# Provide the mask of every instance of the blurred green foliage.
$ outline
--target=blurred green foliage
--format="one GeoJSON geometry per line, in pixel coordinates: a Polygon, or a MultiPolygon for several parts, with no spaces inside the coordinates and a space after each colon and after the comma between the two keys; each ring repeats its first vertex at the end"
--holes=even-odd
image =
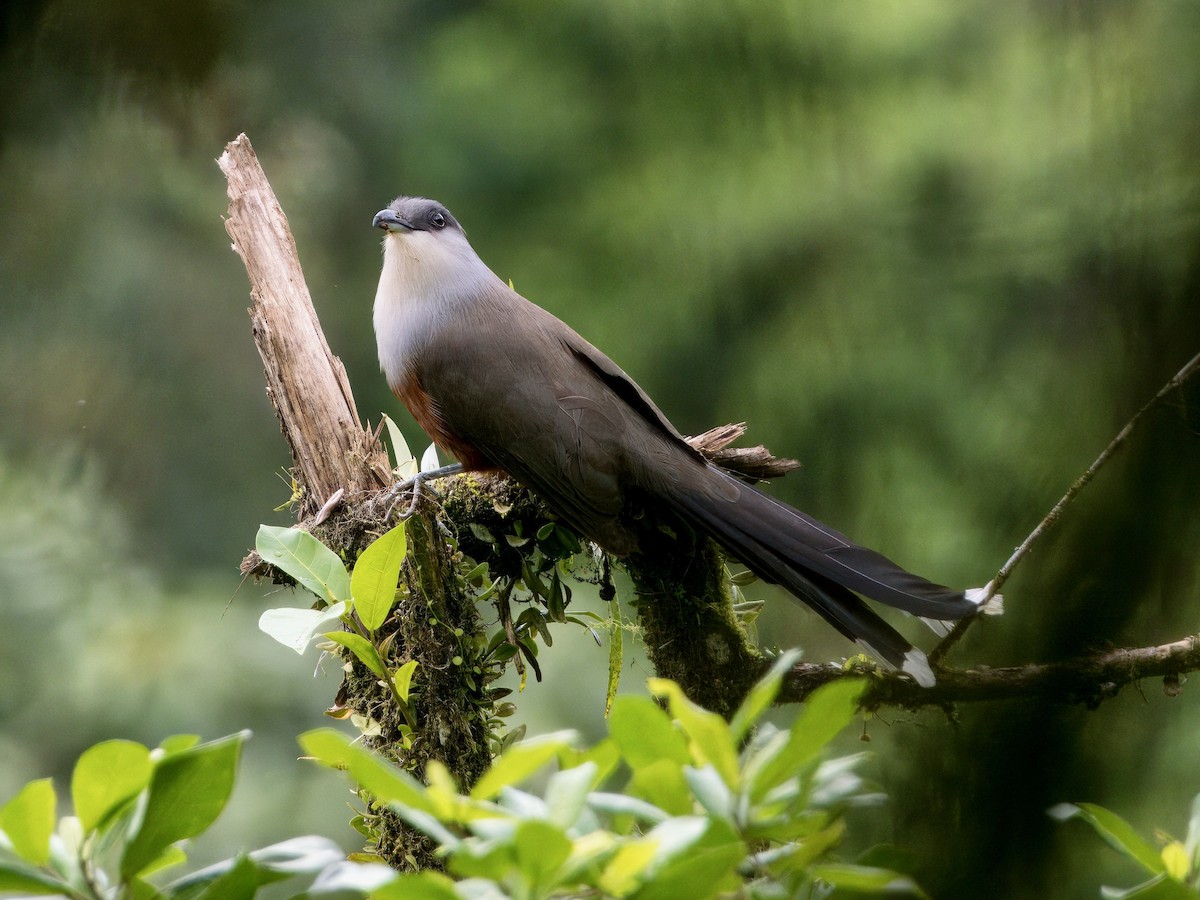
{"type": "MultiPolygon", "coordinates": [[[[1200,6],[1187,0],[800,2],[752,0],[354,4],[44,0],[6,4],[0,24],[0,599],[7,635],[0,659],[0,777],[10,790],[103,737],[256,729],[261,754],[315,721],[330,685],[309,685],[251,625],[261,605],[247,589],[221,618],[255,525],[290,492],[274,475],[287,462],[246,327],[246,278],[221,226],[225,187],[212,160],[239,130],[249,133],[290,218],[329,343],[346,362],[364,415],[398,411],[377,372],[369,313],[379,259],[370,217],[398,192],[434,195],[451,206],[492,268],[614,356],[685,431],[747,419],[752,437],[806,465],[773,491],[923,573],[949,583],[982,583],[1123,422],[1200,345],[1200,6]]],[[[935,717],[870,723],[894,809],[893,839],[917,852],[917,879],[935,896],[1092,896],[1105,871],[1088,843],[1055,831],[1042,810],[1071,796],[1122,809],[1143,832],[1198,784],[1194,690],[1170,700],[1153,684],[1094,713],[1027,703],[964,709],[955,729],[935,717]]],[[[1197,630],[1200,447],[1196,387],[1161,408],[1009,585],[1006,618],[977,627],[954,658],[995,664],[1064,657],[1103,645],[1161,642],[1197,630]]],[[[848,649],[812,617],[780,599],[759,620],[763,639],[828,659],[848,649]]],[[[547,657],[546,719],[577,719],[585,677],[547,657]]],[[[295,833],[298,811],[274,812],[287,828],[255,843],[295,833]]],[[[322,806],[293,783],[283,803],[322,806]]]]}

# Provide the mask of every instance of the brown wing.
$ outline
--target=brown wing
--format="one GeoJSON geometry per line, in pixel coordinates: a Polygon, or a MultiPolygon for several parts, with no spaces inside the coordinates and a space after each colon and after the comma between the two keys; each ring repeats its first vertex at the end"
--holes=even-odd
{"type": "Polygon", "coordinates": [[[514,295],[492,297],[472,308],[471,314],[487,318],[467,329],[450,320],[436,331],[415,360],[413,375],[437,411],[437,426],[452,448],[455,441],[468,445],[467,456],[473,452],[538,492],[551,506],[586,535],[618,554],[633,548],[633,538],[621,523],[625,489],[648,459],[678,455],[681,449],[694,453],[644,393],[617,366],[554,316],[514,295]]]}

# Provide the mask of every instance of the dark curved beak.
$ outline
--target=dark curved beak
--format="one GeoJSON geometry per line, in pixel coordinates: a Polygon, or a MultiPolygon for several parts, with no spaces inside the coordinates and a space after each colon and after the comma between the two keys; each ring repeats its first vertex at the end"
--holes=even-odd
{"type": "Polygon", "coordinates": [[[410,231],[414,230],[413,226],[409,222],[402,218],[394,211],[390,209],[384,209],[377,213],[373,218],[372,227],[379,228],[390,232],[396,230],[401,230],[410,231]]]}

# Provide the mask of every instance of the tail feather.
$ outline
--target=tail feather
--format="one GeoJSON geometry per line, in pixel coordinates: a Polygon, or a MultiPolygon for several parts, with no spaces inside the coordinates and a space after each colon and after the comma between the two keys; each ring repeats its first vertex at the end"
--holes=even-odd
{"type": "Polygon", "coordinates": [[[933,583],[908,571],[876,551],[858,545],[834,529],[710,466],[705,471],[706,477],[724,482],[718,490],[706,489],[680,491],[682,503],[720,543],[725,533],[736,529],[751,541],[768,546],[780,557],[808,572],[813,572],[866,597],[919,616],[938,619],[961,619],[979,612],[980,596],[933,583]],[[737,493],[728,490],[728,484],[736,487],[737,493]]]}
{"type": "Polygon", "coordinates": [[[673,501],[682,514],[765,580],[782,585],[841,632],[893,667],[909,672],[920,684],[933,685],[933,676],[924,655],[869,608],[857,594],[923,617],[941,620],[962,618],[979,612],[979,599],[926,580],[907,571],[879,553],[857,545],[843,535],[803,513],[737,481],[715,467],[707,467],[704,476],[728,482],[720,485],[706,484],[673,492],[673,501]]]}
{"type": "MultiPolygon", "coordinates": [[[[731,530],[718,535],[712,534],[736,557],[770,583],[778,583],[811,608],[843,635],[892,668],[906,671],[922,685],[927,687],[934,685],[934,677],[924,654],[897,632],[880,617],[858,596],[846,588],[817,573],[803,571],[745,533],[731,530]]],[[[695,523],[704,527],[703,520],[693,519],[695,523]]]]}

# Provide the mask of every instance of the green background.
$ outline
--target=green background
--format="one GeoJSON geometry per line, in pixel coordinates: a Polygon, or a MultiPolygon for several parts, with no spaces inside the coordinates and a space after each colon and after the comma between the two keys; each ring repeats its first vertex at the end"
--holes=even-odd
{"type": "MultiPolygon", "coordinates": [[[[343,784],[296,761],[295,734],[321,722],[339,673],[273,645],[253,624],[264,607],[300,599],[237,583],[236,566],[261,521],[284,524],[286,449],[267,401],[248,327],[246,277],[222,227],[226,186],[213,160],[238,132],[248,132],[289,217],[327,338],[347,365],[362,414],[398,413],[378,371],[370,320],[380,247],[369,221],[397,192],[436,196],[454,211],[492,268],[600,346],[640,382],[685,433],[745,419],[752,439],[805,464],[772,491],[939,582],[982,584],[1133,412],[1200,347],[1200,5],[1182,0],[1151,2],[783,2],[774,0],[342,4],[54,0],[5,6],[0,54],[0,535],[0,797],[37,775],[63,776],[82,747],[102,738],[255,730],[238,799],[199,857],[317,829],[353,847],[343,784]]],[[[1053,825],[1045,808],[1084,799],[1117,809],[1142,829],[1180,830],[1200,780],[1196,691],[1171,699],[1149,682],[1094,711],[1038,701],[979,705],[947,715],[888,712],[867,722],[876,776],[893,800],[852,822],[854,847],[889,839],[912,851],[916,876],[935,896],[1092,897],[1100,880],[1129,884],[1133,873],[1081,827],[1053,825]]],[[[1197,631],[1200,431],[1195,387],[1161,407],[1008,585],[1008,615],[976,626],[952,662],[997,665],[1058,659],[1106,647],[1161,643],[1197,631]]],[[[606,651],[566,633],[543,658],[548,678],[518,699],[533,730],[571,725],[599,734],[606,651]]],[[[759,635],[821,661],[853,650],[808,612],[758,584],[747,593],[770,600],[759,635]]],[[[635,659],[624,678],[635,689],[649,670],[635,659]]],[[[398,416],[415,449],[426,443],[407,416],[398,416]]]]}

